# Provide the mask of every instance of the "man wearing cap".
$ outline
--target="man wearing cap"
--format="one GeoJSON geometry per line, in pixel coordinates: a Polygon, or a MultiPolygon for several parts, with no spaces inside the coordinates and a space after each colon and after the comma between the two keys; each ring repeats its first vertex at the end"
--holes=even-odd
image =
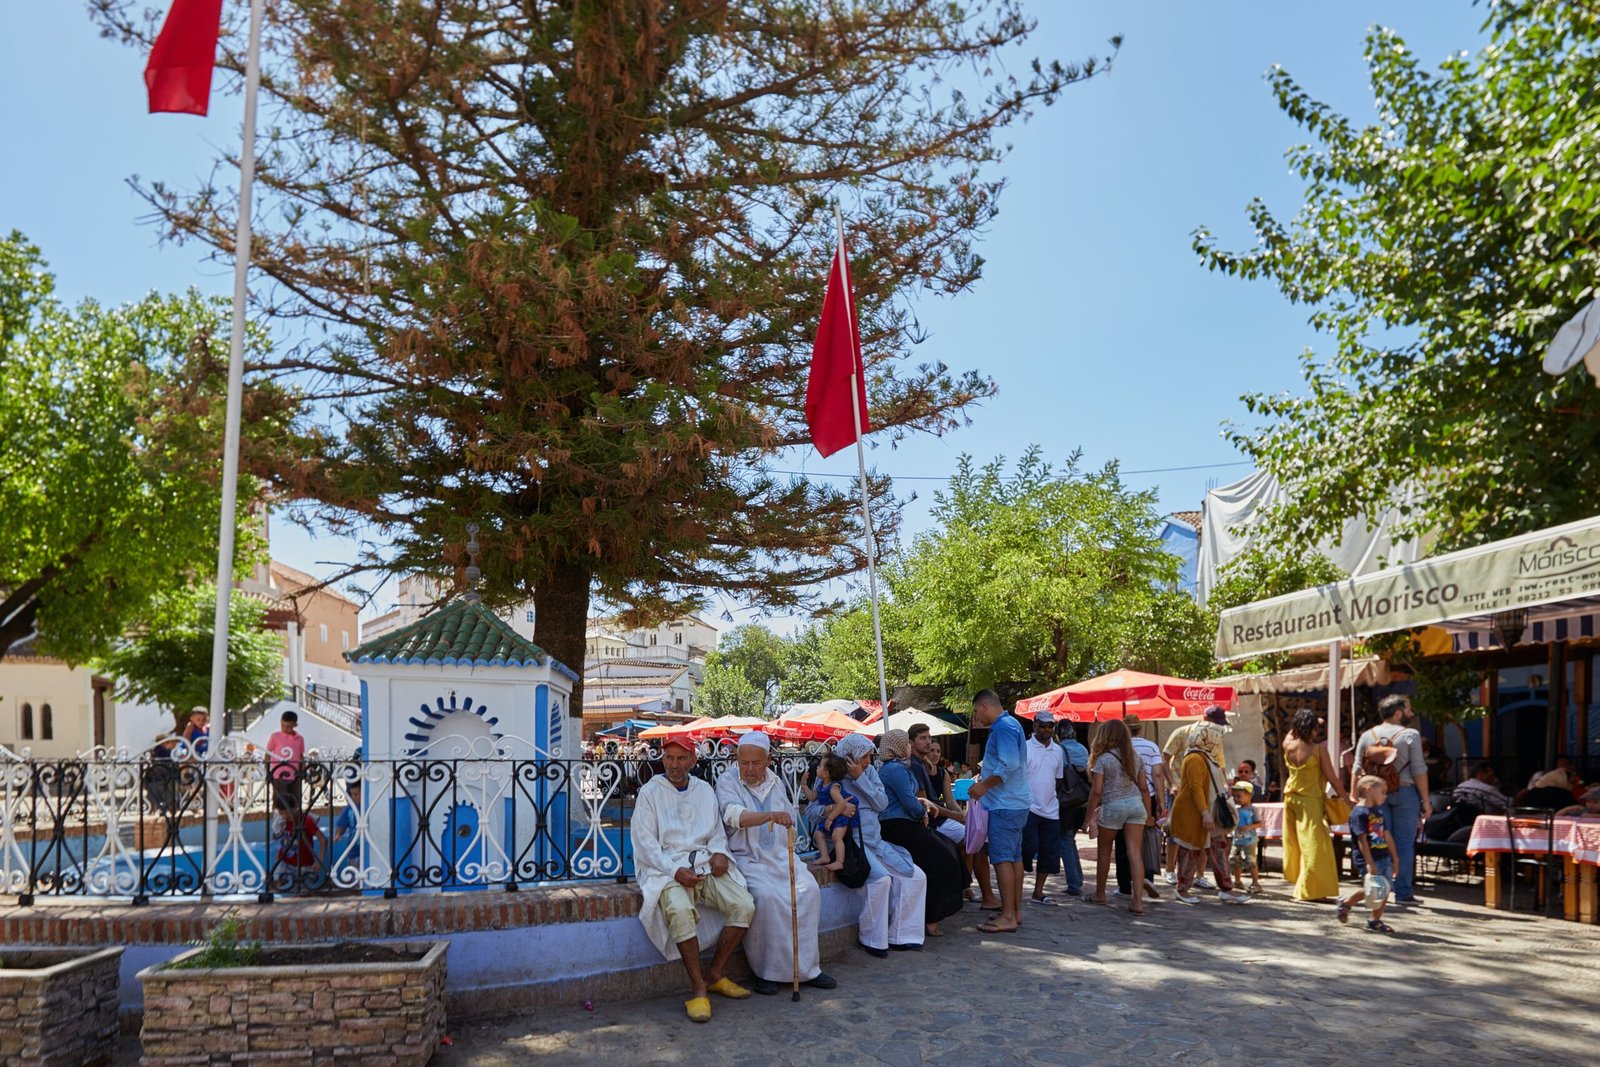
{"type": "Polygon", "coordinates": [[[1045,893],[1045,880],[1059,869],[1061,846],[1059,801],[1056,789],[1064,773],[1064,752],[1053,740],[1055,717],[1045,709],[1036,714],[1032,735],[1026,744],[1027,774],[1030,802],[1023,833],[1022,851],[1024,861],[1033,860],[1035,879],[1032,900],[1042,906],[1054,903],[1045,893]]]}
{"type": "Polygon", "coordinates": [[[725,976],[725,969],[754,917],[755,905],[741,874],[732,862],[720,808],[713,787],[690,775],[697,759],[691,742],[678,736],[663,741],[664,774],[652,778],[639,789],[631,825],[636,874],[642,894],[640,917],[647,934],[666,959],[681,958],[691,984],[691,998],[685,1003],[688,1017],[699,1024],[712,1018],[708,991],[734,999],[749,997],[749,991],[725,976]],[[723,926],[710,967],[701,970],[698,905],[710,906],[721,914],[723,926]]]}
{"type": "Polygon", "coordinates": [[[836,981],[820,969],[818,943],[821,891],[807,865],[791,862],[795,807],[780,778],[770,768],[770,738],[759,730],[742,735],[737,750],[737,773],[723,773],[715,789],[732,856],[756,907],[743,947],[754,975],[749,987],[758,994],[771,995],[797,975],[806,984],[825,989],[835,988],[836,981]],[[796,929],[799,949],[798,968],[794,951],[796,929]]]}

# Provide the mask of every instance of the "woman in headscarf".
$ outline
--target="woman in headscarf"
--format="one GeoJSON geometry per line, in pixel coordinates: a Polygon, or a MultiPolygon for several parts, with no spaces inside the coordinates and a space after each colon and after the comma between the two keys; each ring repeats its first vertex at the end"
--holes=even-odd
{"type": "Polygon", "coordinates": [[[939,921],[960,911],[963,903],[963,866],[951,843],[927,827],[925,801],[919,796],[915,774],[909,763],[911,755],[909,734],[903,730],[896,729],[885,732],[878,748],[880,777],[887,795],[887,804],[881,815],[881,833],[885,840],[906,850],[927,878],[925,913],[927,936],[943,936],[938,927],[939,921]]]}
{"type": "Polygon", "coordinates": [[[834,745],[834,753],[846,761],[848,772],[847,791],[857,800],[863,847],[872,870],[869,879],[862,889],[863,899],[858,926],[858,941],[868,953],[881,958],[888,955],[888,949],[922,945],[925,937],[924,919],[928,881],[907,851],[883,840],[879,816],[887,808],[888,798],[877,769],[872,764],[875,748],[870,738],[858,733],[844,736],[834,745]]]}
{"type": "Polygon", "coordinates": [[[1219,899],[1228,904],[1249,904],[1250,896],[1233,888],[1227,854],[1229,829],[1218,826],[1213,813],[1215,800],[1220,796],[1230,805],[1229,792],[1220,767],[1224,726],[1203,720],[1191,729],[1186,750],[1179,764],[1179,784],[1173,800],[1168,830],[1169,836],[1178,846],[1176,899],[1183,904],[1196,904],[1201,899],[1193,893],[1193,883],[1205,865],[1205,859],[1208,853],[1219,890],[1219,899]]]}
{"type": "Polygon", "coordinates": [[[1326,785],[1332,783],[1342,796],[1342,786],[1327,745],[1317,740],[1321,720],[1312,710],[1303,708],[1295,712],[1282,744],[1287,777],[1284,789],[1283,874],[1286,881],[1294,883],[1294,898],[1301,900],[1320,900],[1337,896],[1339,892],[1337,864],[1325,812],[1326,785]]]}

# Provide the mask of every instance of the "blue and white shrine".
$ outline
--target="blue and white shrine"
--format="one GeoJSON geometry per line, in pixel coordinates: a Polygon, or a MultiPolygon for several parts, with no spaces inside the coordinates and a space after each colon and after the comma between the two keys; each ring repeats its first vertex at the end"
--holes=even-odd
{"type": "Polygon", "coordinates": [[[470,593],[415,623],[366,642],[347,654],[359,681],[362,717],[363,855],[357,859],[366,887],[385,885],[395,892],[515,885],[547,880],[568,866],[572,845],[565,759],[581,754],[577,732],[566,724],[577,674],[522,637],[470,593]]]}

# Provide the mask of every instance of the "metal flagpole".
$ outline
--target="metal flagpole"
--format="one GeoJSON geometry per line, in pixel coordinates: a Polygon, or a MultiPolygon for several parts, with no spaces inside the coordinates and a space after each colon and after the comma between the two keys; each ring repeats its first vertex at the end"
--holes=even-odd
{"type": "Polygon", "coordinates": [[[233,582],[244,337],[248,271],[251,255],[251,204],[255,159],[254,150],[257,100],[260,78],[259,55],[265,0],[251,0],[244,110],[227,400],[226,404],[216,601],[209,704],[213,723],[219,723],[223,737],[227,734],[226,682],[230,601],[233,582]]]}
{"type": "MultiPolygon", "coordinates": [[[[853,366],[850,385],[851,404],[856,440],[861,498],[865,530],[872,619],[884,730],[888,729],[887,720],[889,713],[876,576],[876,551],[875,536],[870,515],[868,484],[865,466],[861,403],[861,389],[858,384],[858,375],[864,376],[864,362],[857,346],[853,354],[853,366]]],[[[837,231],[837,255],[842,275],[842,289],[846,304],[847,320],[854,328],[855,318],[845,246],[841,211],[836,201],[835,208],[837,231]]]]}

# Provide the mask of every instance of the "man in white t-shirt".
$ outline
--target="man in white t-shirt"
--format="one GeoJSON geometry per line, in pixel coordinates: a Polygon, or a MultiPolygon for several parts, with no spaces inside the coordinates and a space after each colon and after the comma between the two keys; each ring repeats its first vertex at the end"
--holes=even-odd
{"type": "Polygon", "coordinates": [[[1053,741],[1055,719],[1050,711],[1040,711],[1035,718],[1032,735],[1026,745],[1029,809],[1023,832],[1022,856],[1025,862],[1032,858],[1035,876],[1032,900],[1042,906],[1053,903],[1045,893],[1045,879],[1059,870],[1061,844],[1059,803],[1055,784],[1064,776],[1064,750],[1053,741]]]}

